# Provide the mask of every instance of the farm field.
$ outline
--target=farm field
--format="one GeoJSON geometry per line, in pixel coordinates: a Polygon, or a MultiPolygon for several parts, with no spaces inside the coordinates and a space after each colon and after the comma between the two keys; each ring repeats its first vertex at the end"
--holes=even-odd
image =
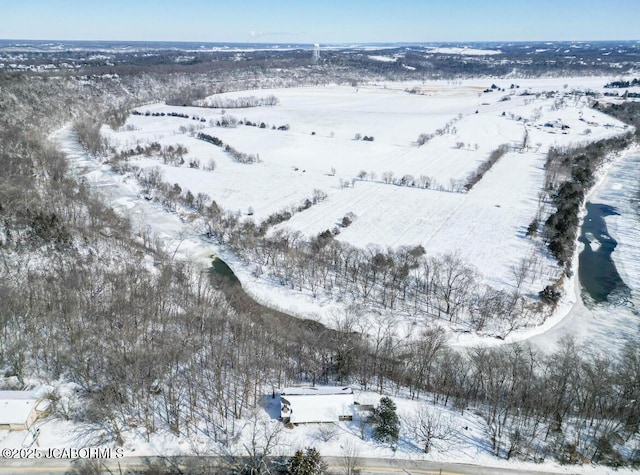
{"type": "MultiPolygon", "coordinates": [[[[514,270],[524,258],[534,263],[523,288],[531,297],[562,272],[539,240],[526,237],[526,228],[535,217],[544,217],[548,210],[540,195],[544,185],[544,165],[548,148],[577,145],[624,133],[628,126],[589,107],[588,91],[602,91],[607,78],[509,80],[469,80],[453,82],[395,83],[242,91],[212,96],[200,102],[203,107],[180,107],[156,103],[138,108],[117,131],[103,125],[102,132],[111,147],[120,153],[156,142],[162,148],[182,146],[185,151],[180,161],[134,153],[128,164],[139,168],[138,174],[155,169],[163,180],[193,194],[206,194],[224,210],[237,212],[240,219],[259,224],[275,213],[289,211],[293,217],[272,227],[269,233],[292,232],[309,239],[329,229],[337,240],[362,248],[369,246],[396,249],[402,246],[422,246],[428,255],[455,254],[478,271],[482,283],[501,289],[514,288],[514,270]],[[492,152],[504,145],[506,152],[468,192],[463,185],[492,152]],[[198,134],[215,137],[239,152],[255,159],[255,163],[240,163],[221,147],[197,138],[198,134]],[[244,102],[263,103],[275,97],[275,105],[236,107],[244,102]],[[319,192],[327,197],[310,206],[301,206],[319,192]],[[343,225],[345,215],[352,223],[343,225]],[[418,144],[421,133],[425,144],[418,144]]],[[[326,316],[328,301],[281,289],[273,293],[274,282],[254,277],[256,269],[238,269],[233,257],[225,258],[256,296],[280,308],[326,316]]]]}

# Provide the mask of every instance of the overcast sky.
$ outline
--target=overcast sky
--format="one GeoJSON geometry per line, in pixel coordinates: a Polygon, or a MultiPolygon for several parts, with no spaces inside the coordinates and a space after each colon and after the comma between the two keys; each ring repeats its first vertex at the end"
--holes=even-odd
{"type": "Polygon", "coordinates": [[[314,2],[306,0],[172,0],[0,0],[0,39],[14,39],[162,41],[300,43],[434,42],[564,40],[640,40],[640,0],[440,0],[319,0],[314,2]]]}

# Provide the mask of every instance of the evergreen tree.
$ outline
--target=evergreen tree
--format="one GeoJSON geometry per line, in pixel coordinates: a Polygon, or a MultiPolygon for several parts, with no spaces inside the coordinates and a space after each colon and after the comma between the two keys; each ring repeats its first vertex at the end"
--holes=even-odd
{"type": "Polygon", "coordinates": [[[389,397],[381,397],[379,406],[374,409],[371,422],[373,423],[373,434],[376,439],[382,442],[389,443],[396,443],[399,436],[400,421],[396,412],[396,405],[389,397]]]}
{"type": "Polygon", "coordinates": [[[318,451],[315,448],[311,447],[306,449],[306,451],[298,450],[290,459],[288,463],[287,474],[292,475],[321,475],[326,473],[327,467],[318,451]]]}

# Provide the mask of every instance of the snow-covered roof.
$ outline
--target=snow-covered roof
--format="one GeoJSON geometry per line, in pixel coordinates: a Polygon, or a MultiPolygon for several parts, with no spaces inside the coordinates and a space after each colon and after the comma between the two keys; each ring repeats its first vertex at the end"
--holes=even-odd
{"type": "Polygon", "coordinates": [[[318,387],[316,388],[286,388],[281,391],[282,417],[287,418],[293,423],[336,422],[342,417],[354,416],[354,398],[352,388],[328,387],[318,387]]]}
{"type": "Polygon", "coordinates": [[[32,410],[38,401],[38,397],[36,391],[0,391],[0,424],[22,424],[26,422],[32,410]]]}
{"type": "Polygon", "coordinates": [[[326,395],[349,394],[353,394],[353,390],[349,387],[318,386],[313,387],[294,387],[284,388],[279,392],[283,395],[326,395]]]}

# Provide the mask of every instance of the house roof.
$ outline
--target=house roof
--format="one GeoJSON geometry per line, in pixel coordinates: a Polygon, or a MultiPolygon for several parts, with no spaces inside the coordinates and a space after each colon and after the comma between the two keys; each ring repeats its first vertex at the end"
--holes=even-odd
{"type": "Polygon", "coordinates": [[[328,395],[349,394],[353,394],[353,390],[349,387],[318,386],[313,387],[294,387],[284,388],[279,392],[283,395],[328,395]]]}
{"type": "Polygon", "coordinates": [[[352,416],[354,413],[354,398],[352,388],[320,387],[318,388],[286,388],[281,391],[281,402],[289,406],[288,412],[283,411],[281,416],[289,418],[291,423],[337,422],[340,416],[352,416]]]}
{"type": "Polygon", "coordinates": [[[0,424],[24,424],[27,420],[31,412],[36,405],[38,401],[37,393],[33,391],[0,391],[0,424]]]}

